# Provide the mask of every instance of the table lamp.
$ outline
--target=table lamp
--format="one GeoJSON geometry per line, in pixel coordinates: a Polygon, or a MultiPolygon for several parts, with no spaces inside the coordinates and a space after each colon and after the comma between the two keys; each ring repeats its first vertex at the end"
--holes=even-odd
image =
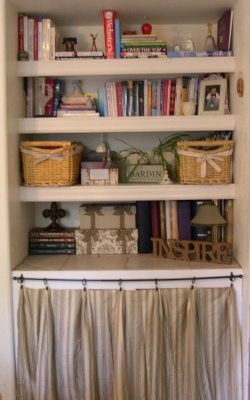
{"type": "Polygon", "coordinates": [[[211,201],[212,202],[206,202],[203,204],[199,206],[197,213],[193,219],[192,218],[191,223],[192,225],[196,225],[211,226],[212,230],[212,241],[214,242],[218,242],[218,232],[217,227],[226,224],[226,220],[222,216],[218,207],[215,203],[211,201]]]}

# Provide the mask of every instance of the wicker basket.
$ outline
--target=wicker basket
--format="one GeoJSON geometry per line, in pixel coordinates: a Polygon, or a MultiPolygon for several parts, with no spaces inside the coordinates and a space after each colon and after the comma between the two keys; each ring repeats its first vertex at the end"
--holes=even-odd
{"type": "Polygon", "coordinates": [[[20,148],[22,155],[24,184],[28,186],[66,186],[76,184],[79,178],[80,165],[83,147],[80,143],[74,143],[67,141],[22,141],[20,148]]]}
{"type": "Polygon", "coordinates": [[[181,141],[177,142],[177,150],[179,157],[179,166],[178,168],[179,182],[185,184],[227,184],[232,182],[232,155],[234,142],[226,140],[207,141],[181,141]]]}

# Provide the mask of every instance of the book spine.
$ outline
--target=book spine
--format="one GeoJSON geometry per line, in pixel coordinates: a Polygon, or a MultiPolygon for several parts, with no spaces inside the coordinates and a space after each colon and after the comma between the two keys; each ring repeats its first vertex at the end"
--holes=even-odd
{"type": "Polygon", "coordinates": [[[161,200],[159,202],[160,223],[160,230],[161,238],[166,239],[166,223],[165,206],[165,201],[161,200]]]}
{"type": "Polygon", "coordinates": [[[123,116],[126,116],[127,114],[127,110],[128,96],[127,87],[127,83],[126,81],[122,81],[122,102],[123,112],[123,116]]]}
{"type": "Polygon", "coordinates": [[[178,216],[177,205],[177,201],[175,200],[170,200],[170,206],[171,224],[171,239],[178,240],[179,236],[178,227],[178,216]]]}
{"type": "Polygon", "coordinates": [[[190,201],[188,200],[181,200],[177,201],[178,222],[178,226],[179,238],[181,240],[191,240],[191,214],[190,201]]]}
{"type": "Polygon", "coordinates": [[[156,80],[152,80],[152,86],[151,103],[151,114],[152,116],[156,116],[157,114],[157,84],[156,80]]]}
{"type": "Polygon", "coordinates": [[[120,40],[121,34],[120,23],[120,19],[116,18],[115,18],[114,22],[115,28],[115,58],[120,59],[121,57],[121,38],[120,40]]]}
{"type": "Polygon", "coordinates": [[[43,58],[43,26],[42,17],[37,17],[38,31],[38,59],[40,62],[43,58]]]}
{"type": "Polygon", "coordinates": [[[133,116],[134,108],[134,104],[133,87],[133,82],[134,81],[131,80],[127,81],[127,88],[128,98],[127,107],[127,111],[126,115],[129,116],[133,116]]]}
{"type": "Polygon", "coordinates": [[[45,112],[45,77],[35,77],[34,82],[34,115],[37,116],[44,116],[45,112]]]}
{"type": "Polygon", "coordinates": [[[37,19],[34,19],[34,60],[37,61],[38,59],[38,23],[37,19]]]}
{"type": "Polygon", "coordinates": [[[155,53],[153,52],[165,54],[167,50],[165,46],[126,46],[122,46],[121,49],[122,52],[131,53],[148,53],[146,52],[155,53]]]}
{"type": "Polygon", "coordinates": [[[55,255],[72,254],[76,254],[76,250],[75,248],[73,249],[39,249],[35,248],[37,249],[29,249],[29,255],[55,255]]]}
{"type": "Polygon", "coordinates": [[[113,10],[103,10],[103,16],[104,36],[105,43],[106,57],[108,59],[114,59],[115,57],[115,26],[114,28],[115,11],[113,10]]]}
{"type": "Polygon", "coordinates": [[[161,237],[160,218],[160,210],[159,201],[151,201],[151,210],[152,236],[154,238],[159,238],[161,237]]]}
{"type": "Polygon", "coordinates": [[[29,238],[70,238],[68,237],[73,238],[75,237],[75,233],[74,230],[70,231],[54,231],[43,231],[45,230],[40,231],[34,230],[36,231],[30,231],[29,234],[29,238]]]}
{"type": "Polygon", "coordinates": [[[138,83],[139,87],[138,92],[139,90],[138,96],[139,94],[139,116],[144,116],[144,81],[139,81],[138,83]]]}
{"type": "Polygon", "coordinates": [[[49,249],[53,249],[57,250],[62,249],[74,249],[76,246],[75,242],[69,243],[54,243],[46,242],[48,243],[38,242],[29,242],[29,249],[45,249],[45,250],[49,249]]]}
{"type": "Polygon", "coordinates": [[[75,243],[75,237],[62,237],[58,236],[56,237],[29,237],[29,243],[32,244],[36,244],[47,243],[52,244],[52,243],[56,244],[60,244],[75,243]]]}
{"type": "Polygon", "coordinates": [[[146,78],[144,81],[144,116],[147,116],[148,114],[148,81],[146,78]]]}
{"type": "Polygon", "coordinates": [[[56,28],[53,24],[50,29],[50,35],[49,40],[50,38],[49,53],[49,58],[50,60],[54,60],[55,58],[56,36],[56,28]]]}
{"type": "Polygon", "coordinates": [[[136,204],[136,226],[138,230],[138,252],[141,253],[152,253],[152,244],[151,240],[152,234],[152,225],[151,220],[152,222],[151,211],[151,202],[149,201],[137,201],[136,204]]]}
{"type": "Polygon", "coordinates": [[[176,79],[171,79],[170,88],[170,96],[169,111],[169,115],[175,115],[175,106],[176,90],[176,79]]]}
{"type": "Polygon", "coordinates": [[[27,83],[26,106],[26,114],[27,118],[31,118],[34,117],[34,78],[32,77],[28,77],[27,79],[27,83]]]}
{"type": "Polygon", "coordinates": [[[111,82],[106,82],[105,85],[106,98],[107,108],[107,115],[110,117],[115,116],[113,115],[112,98],[112,93],[111,82]]]}
{"type": "Polygon", "coordinates": [[[122,83],[120,82],[116,82],[116,91],[117,107],[117,115],[119,116],[123,116],[123,112],[122,97],[122,83]]]}
{"type": "Polygon", "coordinates": [[[29,60],[34,60],[34,18],[29,18],[28,23],[28,48],[29,60]]]}
{"type": "Polygon", "coordinates": [[[19,14],[18,17],[18,54],[24,52],[24,16],[23,14],[19,14]]]}
{"type": "Polygon", "coordinates": [[[133,115],[135,116],[139,116],[139,85],[138,81],[134,81],[133,84],[134,103],[134,110],[133,115]]]}
{"type": "Polygon", "coordinates": [[[150,80],[148,80],[147,91],[147,116],[151,116],[152,114],[152,81],[150,80]]]}

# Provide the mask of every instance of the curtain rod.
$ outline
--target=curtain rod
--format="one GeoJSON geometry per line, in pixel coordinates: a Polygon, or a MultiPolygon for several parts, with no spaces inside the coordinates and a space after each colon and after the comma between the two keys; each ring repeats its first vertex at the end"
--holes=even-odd
{"type": "Polygon", "coordinates": [[[137,278],[127,279],[87,279],[83,278],[83,279],[78,278],[74,279],[72,278],[46,278],[28,277],[24,277],[22,273],[20,276],[15,276],[12,278],[21,284],[25,281],[43,281],[46,285],[50,281],[56,281],[77,282],[81,282],[85,286],[89,282],[117,282],[120,286],[124,282],[152,282],[156,283],[164,281],[192,281],[192,283],[199,280],[220,279],[229,279],[233,283],[236,278],[243,278],[243,274],[239,274],[235,275],[232,271],[230,275],[214,276],[195,277],[167,278],[143,278],[135,279],[137,278]]]}

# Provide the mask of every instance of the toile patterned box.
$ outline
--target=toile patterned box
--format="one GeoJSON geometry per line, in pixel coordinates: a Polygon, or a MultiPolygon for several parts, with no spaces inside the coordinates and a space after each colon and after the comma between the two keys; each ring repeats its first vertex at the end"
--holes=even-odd
{"type": "Polygon", "coordinates": [[[135,216],[136,212],[136,208],[134,203],[128,203],[124,204],[118,203],[113,205],[100,204],[82,205],[80,208],[80,228],[83,229],[130,229],[136,227],[136,220],[135,216]]]}
{"type": "Polygon", "coordinates": [[[75,231],[76,245],[76,255],[89,254],[138,254],[138,229],[78,229],[75,231]]]}

